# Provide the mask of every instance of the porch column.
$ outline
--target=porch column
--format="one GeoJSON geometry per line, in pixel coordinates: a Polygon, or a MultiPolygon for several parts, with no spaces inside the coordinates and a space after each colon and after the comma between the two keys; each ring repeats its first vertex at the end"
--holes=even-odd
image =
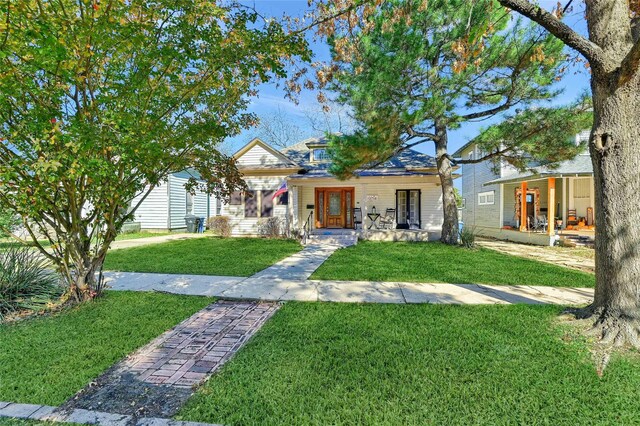
{"type": "Polygon", "coordinates": [[[563,183],[562,194],[563,199],[562,206],[562,227],[566,229],[567,221],[568,206],[567,202],[568,192],[567,178],[562,177],[562,182],[563,183]]]}
{"type": "Polygon", "coordinates": [[[291,198],[288,203],[292,206],[291,212],[292,214],[292,225],[293,229],[298,230],[299,222],[300,211],[299,206],[299,195],[298,186],[291,186],[291,198]]]}
{"type": "Polygon", "coordinates": [[[527,182],[523,181],[521,184],[521,189],[520,212],[520,231],[523,232],[527,231],[527,182]]]}
{"type": "Polygon", "coordinates": [[[552,236],[555,235],[555,204],[556,206],[555,197],[555,178],[548,178],[548,219],[547,217],[548,225],[548,235],[552,236]]]}

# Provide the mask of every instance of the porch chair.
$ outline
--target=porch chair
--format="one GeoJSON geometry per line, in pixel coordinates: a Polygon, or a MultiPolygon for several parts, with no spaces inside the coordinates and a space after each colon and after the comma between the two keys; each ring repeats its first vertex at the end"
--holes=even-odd
{"type": "Polygon", "coordinates": [[[548,224],[547,218],[546,215],[540,215],[534,217],[533,228],[535,230],[541,230],[544,232],[546,232],[548,224]]]}
{"type": "Polygon", "coordinates": [[[387,208],[384,216],[381,217],[379,222],[381,230],[382,229],[393,229],[393,225],[395,220],[395,209],[389,208],[387,208]]]}
{"type": "Polygon", "coordinates": [[[362,212],[361,208],[357,207],[359,208],[354,208],[354,216],[353,221],[355,229],[358,229],[358,225],[359,225],[361,230],[362,228],[362,212]]]}
{"type": "Polygon", "coordinates": [[[567,215],[567,225],[572,226],[577,226],[578,224],[578,219],[576,209],[569,209],[567,215]]]}

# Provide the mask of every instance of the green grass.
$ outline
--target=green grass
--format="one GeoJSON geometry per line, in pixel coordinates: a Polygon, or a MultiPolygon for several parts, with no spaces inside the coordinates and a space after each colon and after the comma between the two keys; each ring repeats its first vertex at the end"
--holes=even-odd
{"type": "Polygon", "coordinates": [[[127,240],[146,238],[162,236],[170,235],[172,232],[159,232],[142,231],[138,232],[125,233],[117,235],[116,241],[127,240]]]}
{"type": "Polygon", "coordinates": [[[354,246],[337,251],[313,274],[312,279],[396,281],[413,282],[476,283],[504,285],[532,285],[566,287],[594,287],[595,279],[593,275],[558,266],[517,257],[482,248],[472,250],[435,243],[373,242],[364,241],[354,246]]]}
{"type": "Polygon", "coordinates": [[[59,405],[116,362],[213,301],[209,298],[182,296],[154,293],[107,292],[104,298],[53,315],[0,326],[0,401],[55,405],[59,405]]]}
{"type": "Polygon", "coordinates": [[[129,272],[147,272],[236,276],[250,276],[280,260],[299,251],[301,247],[299,243],[293,240],[283,240],[248,238],[221,238],[209,237],[168,242],[159,244],[113,251],[106,258],[105,269],[129,272]]]}
{"type": "Polygon", "coordinates": [[[401,305],[288,303],[269,321],[247,346],[204,385],[179,413],[178,419],[233,425],[319,424],[417,424],[529,424],[638,424],[640,420],[640,362],[628,358],[614,357],[602,378],[598,377],[583,341],[565,337],[561,327],[552,324],[561,307],[521,305],[500,306],[401,305]]]}

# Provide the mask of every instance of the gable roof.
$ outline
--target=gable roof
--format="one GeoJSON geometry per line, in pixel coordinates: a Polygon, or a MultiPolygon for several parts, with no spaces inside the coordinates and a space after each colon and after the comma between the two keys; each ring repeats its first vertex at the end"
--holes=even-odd
{"type": "MultiPolygon", "coordinates": [[[[329,168],[330,163],[326,162],[311,162],[310,157],[311,147],[316,146],[325,146],[329,143],[326,137],[316,137],[306,139],[282,150],[281,152],[301,167],[309,171],[325,170],[329,168]]],[[[384,163],[368,170],[370,172],[377,169],[379,173],[383,169],[401,169],[408,170],[437,168],[435,158],[411,149],[407,149],[399,153],[384,163]]]]}
{"type": "Polygon", "coordinates": [[[593,168],[589,152],[585,152],[572,159],[559,163],[557,167],[553,168],[546,166],[535,167],[524,172],[516,172],[506,176],[486,182],[483,186],[503,183],[512,183],[543,178],[552,177],[585,176],[593,176],[593,168]]]}
{"type": "Polygon", "coordinates": [[[300,166],[289,158],[266,143],[259,138],[255,138],[237,151],[233,156],[240,163],[238,168],[263,168],[276,169],[283,168],[287,169],[292,168],[297,168],[300,166]],[[260,150],[260,149],[264,151],[273,158],[274,161],[266,161],[269,159],[263,157],[257,162],[253,162],[250,160],[246,163],[242,164],[240,159],[252,151],[260,150]]]}

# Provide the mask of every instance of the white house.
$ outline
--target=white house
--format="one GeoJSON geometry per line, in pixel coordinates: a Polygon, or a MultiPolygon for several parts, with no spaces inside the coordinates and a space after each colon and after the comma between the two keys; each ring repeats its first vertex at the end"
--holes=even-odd
{"type": "MultiPolygon", "coordinates": [[[[570,160],[564,161],[554,168],[542,166],[532,167],[525,172],[519,172],[506,163],[501,165],[496,172],[489,161],[473,164],[462,164],[462,196],[464,200],[462,211],[462,219],[465,225],[474,228],[477,234],[497,238],[542,245],[553,245],[557,238],[557,234],[568,235],[579,235],[586,238],[593,238],[595,206],[593,170],[589,153],[585,151],[570,160]]],[[[469,143],[453,154],[456,158],[468,159],[478,158],[481,154],[475,144],[469,143]]],[[[576,145],[589,139],[589,130],[576,135],[576,145]]]]}
{"type": "Polygon", "coordinates": [[[434,157],[412,150],[406,150],[378,167],[357,171],[354,178],[344,181],[339,180],[328,172],[327,140],[323,138],[311,138],[279,151],[256,137],[234,155],[249,189],[246,193],[234,193],[229,203],[222,205],[221,214],[231,217],[233,235],[254,235],[258,233],[258,225],[261,219],[274,216],[281,218],[284,225],[291,233],[300,233],[304,230],[319,232],[329,232],[333,230],[353,230],[366,238],[423,240],[439,238],[443,218],[442,209],[442,193],[434,157]],[[289,193],[272,200],[273,194],[286,180],[289,193]]]}
{"type": "MultiPolygon", "coordinates": [[[[192,177],[199,177],[195,171],[185,171],[171,174],[166,181],[154,188],[140,206],[135,213],[134,223],[139,223],[142,230],[186,230],[185,215],[191,215],[207,218],[214,215],[219,214],[220,204],[216,198],[198,190],[193,196],[186,190],[184,184],[192,177]]],[[[142,198],[141,194],[131,202],[135,205],[142,198]]]]}

